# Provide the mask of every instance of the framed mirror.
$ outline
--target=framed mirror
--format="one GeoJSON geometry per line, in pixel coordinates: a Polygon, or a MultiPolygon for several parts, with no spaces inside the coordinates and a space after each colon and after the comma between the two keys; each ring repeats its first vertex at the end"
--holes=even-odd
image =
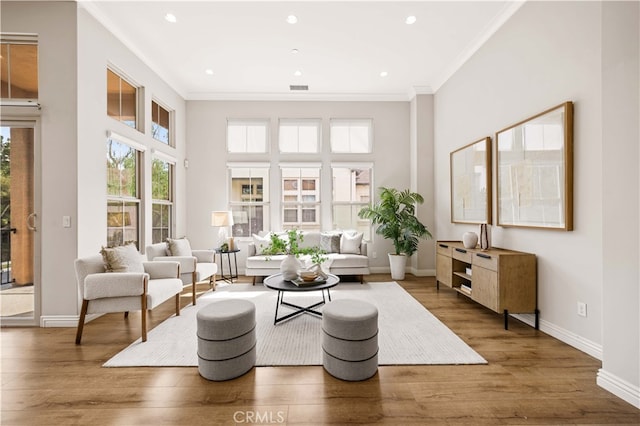
{"type": "Polygon", "coordinates": [[[573,102],[566,102],[502,130],[496,133],[497,167],[497,226],[545,228],[569,231],[573,229],[573,102]]]}
{"type": "Polygon", "coordinates": [[[491,192],[491,137],[486,137],[450,153],[451,205],[451,223],[471,223],[476,224],[491,223],[492,219],[491,209],[492,203],[491,192]]]}

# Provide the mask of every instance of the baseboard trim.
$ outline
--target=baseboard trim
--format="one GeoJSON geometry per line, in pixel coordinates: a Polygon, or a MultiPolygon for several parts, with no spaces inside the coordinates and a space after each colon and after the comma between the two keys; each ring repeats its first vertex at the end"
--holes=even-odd
{"type": "Polygon", "coordinates": [[[640,409],[640,387],[634,385],[608,372],[603,369],[599,369],[596,381],[597,385],[634,406],[640,409]]]}
{"type": "MultiPolygon", "coordinates": [[[[49,316],[40,316],[40,327],[45,328],[63,327],[70,328],[76,328],[78,325],[79,315],[53,315],[49,316]]],[[[101,314],[88,314],[85,319],[85,324],[101,316],[101,314]]]]}
{"type": "MultiPolygon", "coordinates": [[[[540,320],[539,329],[549,335],[601,361],[603,357],[602,352],[603,354],[602,346],[594,342],[589,340],[547,321],[540,320]]],[[[511,316],[533,327],[535,326],[535,314],[512,314],[511,316]]]]}

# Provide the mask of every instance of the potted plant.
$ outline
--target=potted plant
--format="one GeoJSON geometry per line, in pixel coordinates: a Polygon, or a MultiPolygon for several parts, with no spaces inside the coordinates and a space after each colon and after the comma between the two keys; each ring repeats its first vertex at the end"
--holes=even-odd
{"type": "Polygon", "coordinates": [[[392,279],[403,280],[405,275],[406,258],[411,256],[418,250],[419,238],[430,238],[431,234],[415,215],[416,204],[421,204],[425,201],[422,196],[407,189],[403,191],[391,188],[380,187],[379,202],[370,206],[365,207],[359,211],[358,216],[364,219],[369,219],[376,228],[376,233],[393,242],[395,252],[389,254],[392,279]]]}
{"type": "Polygon", "coordinates": [[[269,246],[263,249],[262,253],[267,256],[271,255],[286,254],[287,256],[283,261],[280,268],[285,280],[292,280],[298,278],[298,271],[302,267],[298,259],[301,255],[309,255],[313,265],[319,265],[327,259],[324,255],[326,252],[316,246],[312,247],[300,247],[300,242],[304,241],[304,235],[295,229],[286,231],[287,237],[286,239],[273,232],[270,237],[271,241],[269,246]]]}

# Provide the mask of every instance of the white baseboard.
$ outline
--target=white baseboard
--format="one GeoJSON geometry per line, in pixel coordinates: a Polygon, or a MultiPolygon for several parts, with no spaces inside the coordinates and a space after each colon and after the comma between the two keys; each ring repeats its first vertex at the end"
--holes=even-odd
{"type": "Polygon", "coordinates": [[[600,368],[597,374],[597,384],[599,386],[636,407],[640,409],[640,387],[634,385],[600,368]]]}
{"type": "MultiPolygon", "coordinates": [[[[53,315],[49,316],[40,316],[40,327],[46,328],[61,327],[69,327],[76,328],[78,324],[79,315],[53,315]]],[[[101,316],[101,314],[88,314],[85,319],[85,324],[101,316]]]]}
{"type": "MultiPolygon", "coordinates": [[[[602,346],[594,342],[589,340],[547,321],[540,320],[539,329],[549,335],[599,360],[602,360],[602,346]]],[[[512,316],[533,327],[535,326],[535,314],[512,314],[512,316]]]]}

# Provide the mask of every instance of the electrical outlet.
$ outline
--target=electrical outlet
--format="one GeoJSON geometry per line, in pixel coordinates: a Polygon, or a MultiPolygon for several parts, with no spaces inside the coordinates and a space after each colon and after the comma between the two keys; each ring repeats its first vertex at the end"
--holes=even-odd
{"type": "Polygon", "coordinates": [[[586,317],[587,315],[587,307],[586,303],[580,302],[578,302],[577,305],[577,313],[579,316],[586,317]]]}
{"type": "Polygon", "coordinates": [[[374,251],[372,253],[372,258],[376,259],[377,257],[377,253],[378,252],[374,251]]]}

